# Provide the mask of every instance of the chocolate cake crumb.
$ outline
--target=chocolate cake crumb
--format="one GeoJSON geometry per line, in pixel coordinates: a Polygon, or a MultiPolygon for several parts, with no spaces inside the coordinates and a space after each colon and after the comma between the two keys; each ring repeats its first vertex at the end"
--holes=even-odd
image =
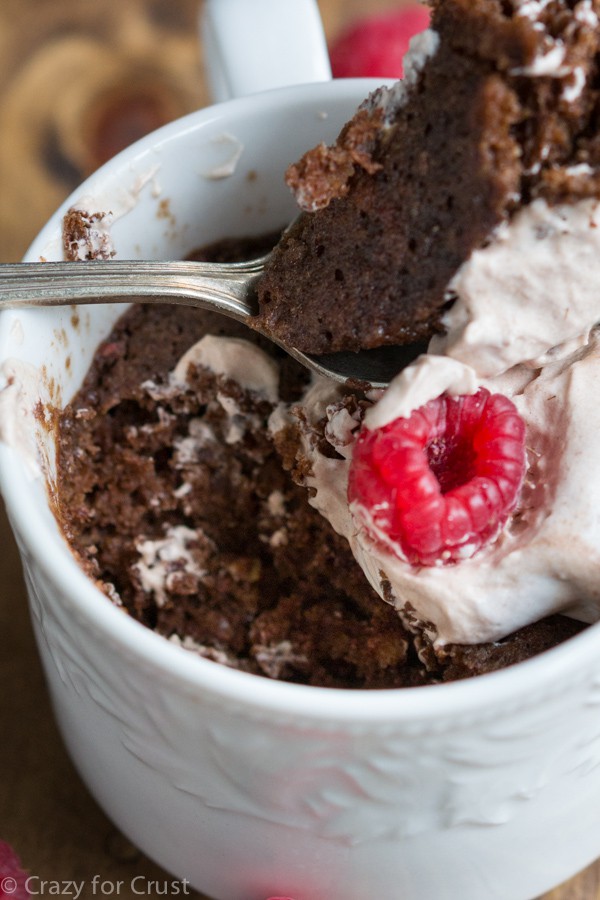
{"type": "MultiPolygon", "coordinates": [[[[99,349],[83,389],[61,415],[58,444],[60,517],[66,536],[91,577],[135,618],[186,648],[250,672],[301,683],[353,687],[402,686],[420,681],[422,666],[406,667],[407,635],[398,617],[371,591],[346,544],[308,503],[306,492],[288,478],[266,428],[273,404],[245,395],[238,385],[202,368],[190,369],[187,387],[173,390],[167,376],[189,344],[216,328],[210,315],[193,310],[138,306],[130,310],[99,349]],[[230,400],[249,426],[229,444],[230,400]],[[158,345],[156,355],[146,352],[150,343],[158,345]]],[[[219,316],[220,334],[235,332],[239,327],[219,316]]]]}
{"type": "Polygon", "coordinates": [[[329,147],[322,143],[312,150],[307,152],[298,163],[291,165],[286,172],[286,181],[295,194],[301,208],[310,211],[326,207],[333,199],[342,197],[348,192],[350,179],[356,167],[361,168],[369,174],[373,174],[383,167],[371,157],[376,144],[377,132],[381,125],[383,111],[377,109],[370,111],[363,109],[345,126],[335,145],[329,147]]]}
{"type": "MultiPolygon", "coordinates": [[[[538,197],[552,205],[600,195],[599,77],[600,31],[594,24],[600,3],[592,0],[586,15],[581,3],[553,0],[529,15],[516,0],[433,0],[429,55],[410,67],[405,86],[383,91],[365,107],[384,111],[378,134],[369,134],[362,160],[345,151],[345,140],[353,125],[347,126],[332,149],[318,148],[292,171],[292,184],[302,207],[316,210],[303,213],[280,242],[259,285],[261,324],[276,337],[308,353],[318,353],[411,343],[428,337],[440,329],[450,281],[474,250],[483,247],[496,228],[538,197]]],[[[357,127],[366,115],[364,107],[353,122],[357,127]]]]}
{"type": "MultiPolygon", "coordinates": [[[[239,324],[206,311],[155,305],[131,307],[99,347],[83,386],[58,419],[58,520],[84,570],[123,611],[187,651],[256,675],[315,686],[369,689],[412,687],[481,674],[538,653],[576,633],[582,626],[558,615],[519,632],[497,645],[433,649],[418,629],[408,630],[392,607],[381,600],[368,583],[346,543],[309,503],[309,492],[302,485],[308,473],[299,448],[299,431],[293,421],[270,436],[268,425],[275,403],[202,366],[190,364],[185,383],[174,383],[171,374],[185,352],[205,335],[244,337],[274,353],[282,367],[282,392],[287,403],[298,401],[306,385],[306,373],[296,362],[239,324]]],[[[350,392],[340,401],[351,420],[360,419],[366,400],[350,392]]],[[[229,242],[198,253],[195,258],[237,253],[229,242]]],[[[315,428],[315,439],[326,453],[334,452],[322,422],[315,428]]],[[[237,251],[245,256],[259,255],[253,242],[237,251]]]]}
{"type": "Polygon", "coordinates": [[[424,661],[429,671],[437,673],[442,681],[456,681],[486,672],[492,672],[523,661],[539,654],[580,633],[586,626],[582,623],[564,616],[555,615],[520,629],[502,641],[475,645],[453,644],[434,650],[423,637],[418,639],[420,656],[424,661]]]}
{"type": "Polygon", "coordinates": [[[65,215],[63,219],[63,250],[65,259],[71,261],[99,259],[111,259],[115,254],[111,239],[105,221],[109,215],[104,212],[90,213],[81,209],[71,208],[65,215]]]}

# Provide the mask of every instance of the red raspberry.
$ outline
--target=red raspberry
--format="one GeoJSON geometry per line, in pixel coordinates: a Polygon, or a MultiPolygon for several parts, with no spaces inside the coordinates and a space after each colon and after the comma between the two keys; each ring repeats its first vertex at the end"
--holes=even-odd
{"type": "Polygon", "coordinates": [[[429,26],[429,11],[419,4],[411,4],[402,8],[359,20],[341,33],[330,47],[330,58],[333,76],[337,78],[351,77],[403,78],[403,57],[407,50],[411,37],[429,26]]]}
{"type": "Polygon", "coordinates": [[[371,430],[363,428],[356,443],[349,477],[348,498],[356,515],[374,540],[392,543],[411,564],[429,566],[456,562],[470,556],[495,537],[516,506],[526,469],[525,426],[513,403],[506,397],[481,388],[476,394],[453,397],[445,395],[424,405],[406,418],[399,418],[379,429],[371,430]]]}
{"type": "Polygon", "coordinates": [[[7,842],[0,840],[0,900],[29,900],[31,895],[27,889],[26,884],[28,877],[27,873],[23,871],[20,860],[12,848],[7,842]]]}

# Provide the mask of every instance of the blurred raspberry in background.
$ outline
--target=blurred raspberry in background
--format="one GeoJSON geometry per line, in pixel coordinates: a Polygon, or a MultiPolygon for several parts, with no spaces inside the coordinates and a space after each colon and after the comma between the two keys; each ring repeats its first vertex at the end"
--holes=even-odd
{"type": "Polygon", "coordinates": [[[0,840],[0,900],[29,900],[30,894],[26,887],[26,883],[28,875],[22,868],[21,862],[19,858],[12,848],[7,842],[0,840]]]}
{"type": "Polygon", "coordinates": [[[420,4],[412,3],[385,13],[360,19],[344,30],[330,45],[330,56],[333,78],[355,77],[399,78],[403,77],[403,57],[407,50],[411,38],[428,27],[430,18],[428,9],[420,4]]]}

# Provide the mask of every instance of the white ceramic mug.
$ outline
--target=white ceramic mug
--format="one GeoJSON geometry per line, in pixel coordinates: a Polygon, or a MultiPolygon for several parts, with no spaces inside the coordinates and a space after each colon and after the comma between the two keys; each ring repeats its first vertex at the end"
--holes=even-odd
{"type": "MultiPolygon", "coordinates": [[[[180,649],[123,614],[87,579],[74,560],[53,518],[40,468],[46,467],[52,484],[53,443],[38,413],[38,402],[63,404],[75,393],[98,345],[121,310],[110,307],[3,312],[0,318],[0,352],[5,387],[0,392],[0,483],[22,555],[35,631],[60,729],[76,766],[99,803],[124,833],[167,870],[218,900],[261,900],[275,894],[310,900],[529,900],[575,873],[600,854],[600,634],[597,626],[550,652],[505,671],[453,684],[413,689],[364,692],[314,688],[275,682],[223,667],[180,649]]],[[[261,234],[285,223],[295,211],[282,177],[287,164],[322,139],[331,139],[374,84],[367,81],[341,81],[284,88],[233,100],[194,114],[140,141],[98,171],[59,209],[31,246],[27,259],[61,258],[61,219],[69,205],[85,205],[90,212],[114,212],[109,232],[119,257],[173,258],[225,236],[261,234]]]]}
{"type": "Polygon", "coordinates": [[[218,101],[244,96],[264,90],[296,84],[325,81],[331,79],[331,70],[317,0],[219,0],[203,0],[202,29],[209,81],[214,99],[218,101]]]}

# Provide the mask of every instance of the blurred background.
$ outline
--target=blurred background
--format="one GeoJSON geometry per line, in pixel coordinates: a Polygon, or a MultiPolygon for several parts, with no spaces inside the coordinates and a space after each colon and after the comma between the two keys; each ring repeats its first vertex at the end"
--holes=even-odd
{"type": "MultiPolygon", "coordinates": [[[[0,262],[18,261],[50,214],[83,179],[122,148],[157,127],[210,102],[203,72],[203,55],[198,36],[200,0],[0,0],[0,262]]],[[[81,784],[68,759],[54,725],[31,634],[19,561],[4,511],[0,508],[0,786],[0,840],[13,845],[27,870],[43,879],[87,881],[83,897],[92,896],[91,880],[94,875],[107,882],[125,881],[118,896],[131,898],[130,881],[139,875],[162,882],[169,878],[114,829],[81,784]]],[[[405,20],[389,19],[370,32],[363,20],[415,8],[411,0],[318,0],[326,34],[341,74],[399,76],[406,32],[423,26],[423,11],[410,12],[405,20]],[[344,30],[362,21],[358,32],[343,40],[344,30]]],[[[555,900],[592,900],[600,897],[599,868],[594,867],[564,888],[549,895],[555,900]]]]}
{"type": "MultiPolygon", "coordinates": [[[[119,150],[160,125],[210,102],[203,75],[203,53],[197,36],[201,0],[102,0],[101,4],[85,0],[2,0],[0,7],[0,261],[17,261],[48,216],[81,180],[119,150]]],[[[398,0],[320,0],[319,4],[328,40],[334,43],[347,25],[361,19],[415,4],[398,0]]]]}

